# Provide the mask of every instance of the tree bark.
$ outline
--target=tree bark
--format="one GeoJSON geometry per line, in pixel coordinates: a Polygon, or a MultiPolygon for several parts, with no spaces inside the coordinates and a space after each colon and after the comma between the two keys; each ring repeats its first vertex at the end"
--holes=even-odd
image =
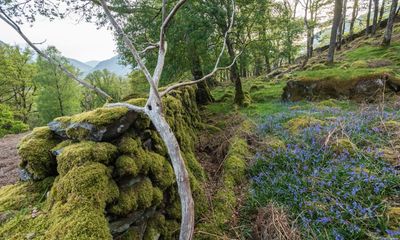
{"type": "MultiPolygon", "coordinates": [[[[240,106],[242,106],[244,102],[244,94],[241,81],[239,74],[238,69],[236,62],[234,62],[230,69],[231,81],[234,82],[235,86],[235,94],[234,103],[240,106]]],[[[230,39],[228,38],[227,37],[226,43],[228,51],[231,61],[233,61],[235,57],[235,55],[233,45],[230,39]]]]}
{"type": "Polygon", "coordinates": [[[329,64],[333,63],[334,59],[334,54],[336,46],[336,42],[338,29],[339,26],[342,13],[343,5],[343,0],[335,0],[335,4],[333,21],[331,31],[330,43],[329,45],[327,61],[329,64]]]}
{"type": "Polygon", "coordinates": [[[339,26],[338,32],[337,49],[338,50],[342,49],[341,48],[343,37],[343,36],[345,29],[346,14],[347,6],[347,0],[344,0],[343,9],[343,10],[339,26]]]}
{"type": "MultiPolygon", "coordinates": [[[[196,100],[197,104],[204,105],[214,101],[214,100],[211,94],[207,81],[204,81],[197,83],[196,100]]],[[[191,65],[191,72],[194,79],[195,80],[197,80],[203,78],[204,76],[201,66],[200,56],[197,53],[197,51],[189,51],[191,52],[189,56],[191,59],[192,64],[191,65]]]]}
{"type": "Polygon", "coordinates": [[[372,4],[372,0],[369,0],[368,11],[367,16],[366,31],[366,35],[369,35],[370,33],[370,20],[371,12],[372,4]]]}
{"type": "Polygon", "coordinates": [[[377,24],[379,12],[379,0],[374,0],[374,15],[373,19],[372,34],[374,35],[376,32],[378,27],[377,24]]]}
{"type": "Polygon", "coordinates": [[[382,3],[380,9],[378,24],[378,26],[380,26],[383,16],[385,8],[385,0],[382,0],[382,3]]]}
{"type": "Polygon", "coordinates": [[[391,41],[393,26],[396,15],[396,11],[398,3],[398,0],[392,0],[392,3],[390,12],[386,28],[383,39],[382,44],[384,46],[389,46],[391,41]]]}
{"type": "Polygon", "coordinates": [[[351,41],[353,38],[354,30],[354,26],[358,13],[359,7],[358,3],[359,5],[359,0],[354,0],[353,8],[352,12],[352,16],[350,24],[350,30],[349,37],[351,41]]]}

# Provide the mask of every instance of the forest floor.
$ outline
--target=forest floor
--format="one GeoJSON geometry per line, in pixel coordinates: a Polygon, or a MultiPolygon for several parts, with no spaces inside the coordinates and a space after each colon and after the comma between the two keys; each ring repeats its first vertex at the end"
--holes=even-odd
{"type": "Polygon", "coordinates": [[[20,161],[20,158],[17,153],[17,145],[19,142],[27,133],[20,133],[22,134],[8,135],[0,139],[0,187],[10,184],[15,183],[18,179],[18,165],[20,161]]]}

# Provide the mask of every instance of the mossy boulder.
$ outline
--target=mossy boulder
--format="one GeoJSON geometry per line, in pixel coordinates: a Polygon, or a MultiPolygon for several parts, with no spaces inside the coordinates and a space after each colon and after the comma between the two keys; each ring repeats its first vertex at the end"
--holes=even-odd
{"type": "Polygon", "coordinates": [[[285,123],[285,128],[286,128],[292,133],[297,133],[302,129],[313,126],[319,125],[323,125],[324,123],[324,121],[317,119],[311,116],[303,115],[295,118],[291,119],[285,123]]]}
{"type": "MultiPolygon", "coordinates": [[[[19,149],[22,159],[22,165],[37,181],[18,184],[0,189],[0,217],[7,210],[7,217],[0,225],[0,239],[23,239],[27,238],[48,239],[143,239],[159,238],[164,239],[175,239],[179,231],[179,222],[181,215],[180,201],[176,184],[175,175],[165,145],[146,115],[130,111],[125,107],[101,108],[74,116],[57,118],[46,127],[36,129],[21,142],[19,149]],[[47,176],[53,176],[47,185],[47,176]]],[[[173,91],[163,99],[165,115],[180,144],[182,153],[187,166],[195,205],[196,216],[201,216],[208,208],[203,185],[205,174],[194,153],[196,137],[196,128],[201,125],[199,113],[196,103],[196,92],[194,86],[173,91]]],[[[236,161],[229,161],[227,172],[242,172],[243,166],[236,161]]],[[[130,101],[144,104],[143,100],[130,101]]]]}
{"type": "Polygon", "coordinates": [[[65,117],[57,118],[48,124],[52,131],[53,131],[61,137],[78,140],[84,140],[101,141],[114,139],[126,131],[136,120],[139,114],[135,111],[131,111],[124,107],[117,107],[115,108],[99,108],[89,112],[86,112],[69,117],[65,117]]]}
{"type": "Polygon", "coordinates": [[[23,138],[19,144],[18,149],[18,153],[21,158],[20,167],[28,172],[35,180],[39,180],[43,179],[47,177],[56,175],[56,166],[57,166],[55,158],[51,152],[51,149],[55,147],[60,141],[53,133],[48,127],[42,127],[38,128],[35,128],[30,134],[23,138]]]}

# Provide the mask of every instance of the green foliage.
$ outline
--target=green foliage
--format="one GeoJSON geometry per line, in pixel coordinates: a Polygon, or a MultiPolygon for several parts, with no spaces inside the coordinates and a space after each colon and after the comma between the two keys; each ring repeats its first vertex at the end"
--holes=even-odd
{"type": "MultiPolygon", "coordinates": [[[[99,70],[91,73],[85,77],[85,81],[89,82],[92,85],[101,89],[111,96],[113,102],[117,102],[121,101],[124,95],[126,95],[127,84],[125,80],[117,75],[112,73],[107,70],[99,70]]],[[[83,98],[81,104],[86,111],[94,109],[103,106],[106,102],[107,99],[105,99],[89,89],[85,89],[83,93],[83,98]]]]}
{"type": "MultiPolygon", "coordinates": [[[[37,109],[42,123],[46,123],[57,117],[74,114],[75,113],[80,112],[80,104],[79,100],[81,95],[78,85],[56,66],[50,63],[45,59],[39,57],[37,61],[38,69],[38,73],[35,79],[38,89],[38,93],[36,99],[37,109]]],[[[69,71],[77,73],[73,67],[68,65],[68,61],[60,55],[57,49],[53,47],[49,47],[46,51],[47,54],[58,61],[69,69],[69,71]]]]}
{"type": "Polygon", "coordinates": [[[27,131],[29,129],[28,125],[27,125],[22,122],[15,119],[13,113],[9,107],[5,105],[1,104],[0,105],[0,138],[7,134],[14,134],[27,131]]]}
{"type": "Polygon", "coordinates": [[[14,112],[14,115],[25,123],[27,123],[32,112],[34,110],[33,105],[33,96],[36,92],[37,87],[32,78],[36,75],[37,70],[35,65],[32,61],[32,53],[29,49],[21,50],[18,46],[13,47],[5,45],[0,45],[0,85],[2,86],[0,89],[0,103],[4,103],[10,106],[14,112]]]}

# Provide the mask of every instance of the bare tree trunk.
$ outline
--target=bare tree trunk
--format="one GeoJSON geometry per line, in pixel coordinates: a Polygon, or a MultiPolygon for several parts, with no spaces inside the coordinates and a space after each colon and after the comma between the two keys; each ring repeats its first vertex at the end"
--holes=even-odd
{"type": "Polygon", "coordinates": [[[380,25],[384,14],[385,6],[385,0],[382,0],[382,3],[380,9],[378,24],[379,27],[380,25]]]}
{"type": "Polygon", "coordinates": [[[192,196],[188,172],[185,165],[185,162],[181,154],[179,144],[172,130],[163,115],[161,102],[154,97],[150,96],[150,104],[151,108],[147,107],[145,111],[160,135],[167,148],[177,181],[178,191],[180,197],[182,209],[182,218],[180,234],[180,240],[192,239],[194,230],[194,204],[192,196]]]}
{"type": "Polygon", "coordinates": [[[390,12],[386,28],[383,39],[382,44],[384,46],[389,46],[391,41],[393,27],[395,16],[396,18],[396,11],[398,3],[398,0],[392,0],[392,3],[390,12]]]}
{"type": "Polygon", "coordinates": [[[372,0],[369,0],[368,9],[367,17],[366,28],[366,35],[369,35],[370,31],[370,20],[371,12],[372,4],[372,0]]]}
{"type": "Polygon", "coordinates": [[[343,10],[339,26],[338,32],[337,49],[338,50],[342,49],[341,48],[343,35],[345,30],[346,13],[347,5],[347,0],[344,0],[344,3],[343,10]]]}
{"type": "MultiPolygon", "coordinates": [[[[242,106],[244,102],[244,94],[241,81],[239,74],[238,69],[236,62],[234,62],[230,69],[231,79],[233,83],[234,81],[235,87],[235,95],[234,102],[240,106],[242,106]]],[[[228,53],[232,61],[235,57],[235,55],[232,42],[231,41],[228,37],[226,41],[228,52],[228,53]]]]}
{"type": "Polygon", "coordinates": [[[352,40],[353,38],[354,30],[354,26],[358,13],[359,4],[359,0],[354,0],[352,15],[351,21],[350,24],[350,30],[349,39],[352,40]]]}
{"type": "Polygon", "coordinates": [[[379,0],[374,0],[374,14],[373,21],[372,32],[373,36],[375,34],[378,27],[377,25],[379,10],[379,0]]]}
{"type": "Polygon", "coordinates": [[[266,70],[267,74],[271,72],[272,71],[271,66],[270,60],[268,54],[269,53],[265,53],[264,55],[266,67],[266,70]]]}
{"type": "Polygon", "coordinates": [[[340,22],[343,6],[343,0],[335,0],[335,4],[333,21],[331,30],[330,43],[328,51],[327,63],[332,64],[334,60],[334,54],[336,46],[336,42],[338,29],[340,22]]]}

